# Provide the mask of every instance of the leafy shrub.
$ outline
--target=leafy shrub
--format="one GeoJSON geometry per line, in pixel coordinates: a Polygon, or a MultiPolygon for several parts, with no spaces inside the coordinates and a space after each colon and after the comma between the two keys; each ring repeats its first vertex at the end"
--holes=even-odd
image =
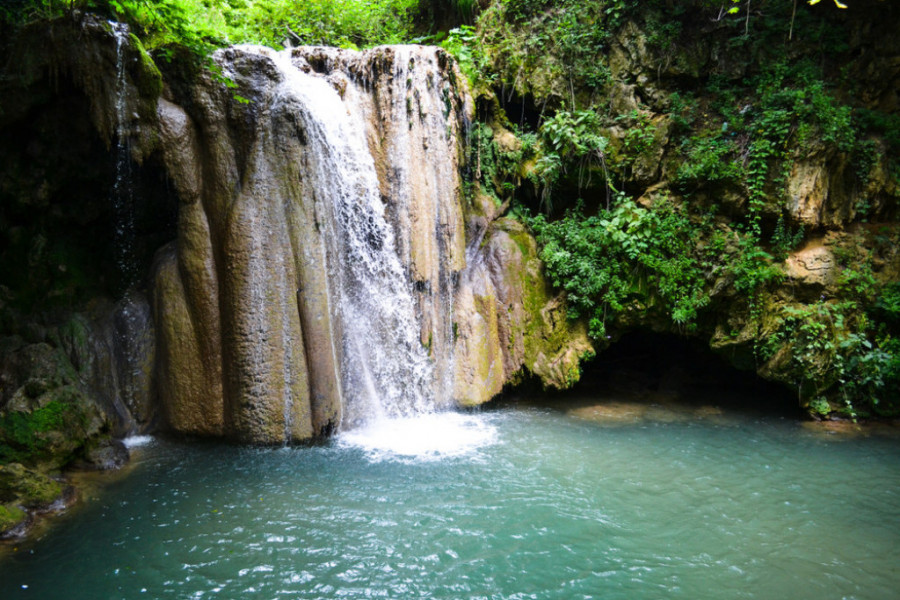
{"type": "MultiPolygon", "coordinates": [[[[600,120],[597,114],[591,110],[573,111],[560,110],[544,121],[539,132],[540,150],[532,176],[533,181],[542,188],[542,205],[548,213],[552,208],[552,189],[561,177],[575,168],[578,176],[578,189],[582,188],[585,182],[584,173],[589,171],[592,165],[598,165],[605,168],[604,154],[609,141],[599,133],[600,120]]],[[[608,175],[604,171],[604,175],[609,186],[608,175]]]]}
{"type": "Polygon", "coordinates": [[[879,334],[877,328],[856,310],[858,305],[853,300],[833,301],[822,300],[809,305],[785,306],[779,316],[776,330],[759,350],[763,359],[771,358],[780,348],[790,348],[790,359],[794,382],[805,395],[817,399],[810,402],[810,410],[825,415],[830,411],[823,399],[828,396],[844,404],[839,412],[854,419],[874,412],[883,415],[894,415],[900,408],[900,341],[888,335],[879,334]]]}
{"type": "Polygon", "coordinates": [[[880,321],[893,328],[900,327],[900,282],[892,282],[881,289],[872,309],[873,316],[880,321]]]}
{"type": "Polygon", "coordinates": [[[607,324],[632,298],[659,304],[674,324],[688,327],[709,300],[705,290],[705,279],[701,264],[694,256],[697,230],[685,215],[664,201],[647,209],[626,198],[619,198],[615,206],[592,217],[586,217],[580,208],[570,211],[560,220],[550,223],[542,214],[528,220],[542,246],[541,258],[554,285],[567,291],[570,318],[588,318],[591,334],[594,338],[605,337],[607,324]]]}
{"type": "Polygon", "coordinates": [[[696,136],[687,140],[681,147],[684,154],[684,162],[679,165],[674,182],[680,188],[686,190],[690,188],[719,183],[738,182],[743,173],[741,165],[732,158],[735,149],[732,141],[724,139],[718,136],[710,137],[702,137],[696,136]]]}
{"type": "Polygon", "coordinates": [[[217,47],[233,43],[256,43],[276,46],[286,39],[295,44],[357,47],[405,41],[412,38],[414,17],[418,9],[418,0],[103,0],[27,0],[21,10],[18,19],[52,17],[75,8],[93,10],[131,24],[140,34],[146,46],[151,50],[173,45],[185,47],[202,56],[217,47]]]}

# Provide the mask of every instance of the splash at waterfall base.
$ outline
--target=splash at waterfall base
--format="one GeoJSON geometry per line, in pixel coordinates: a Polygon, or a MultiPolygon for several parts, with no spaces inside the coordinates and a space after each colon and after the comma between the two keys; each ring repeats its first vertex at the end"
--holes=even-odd
{"type": "Polygon", "coordinates": [[[360,52],[306,47],[280,53],[261,47],[233,47],[215,55],[225,75],[237,85],[232,91],[211,77],[201,78],[187,98],[161,97],[158,110],[161,150],[180,199],[177,240],[159,252],[154,269],[154,313],[158,336],[159,394],[166,422],[176,431],[264,444],[300,441],[384,417],[407,417],[457,405],[475,405],[489,400],[526,369],[561,387],[589,344],[585,335],[570,331],[561,306],[544,286],[534,243],[518,223],[500,218],[493,203],[474,200],[462,193],[463,145],[472,107],[453,62],[441,49],[399,45],[360,52]]]}

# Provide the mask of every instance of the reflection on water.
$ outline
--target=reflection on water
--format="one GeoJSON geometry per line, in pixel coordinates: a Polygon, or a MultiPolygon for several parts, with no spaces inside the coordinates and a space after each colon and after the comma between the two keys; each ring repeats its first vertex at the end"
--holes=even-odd
{"type": "Polygon", "coordinates": [[[98,499],[61,521],[43,538],[0,561],[0,598],[17,598],[621,598],[815,598],[893,599],[900,584],[895,551],[900,547],[900,441],[877,435],[851,437],[808,429],[794,420],[732,409],[713,398],[642,397],[640,402],[619,393],[605,398],[571,397],[550,409],[520,400],[517,407],[443,417],[472,437],[466,451],[452,452],[441,423],[417,441],[434,444],[374,451],[371,438],[341,438],[326,445],[302,448],[264,449],[158,441],[134,449],[137,459],[131,473],[97,493],[98,499]]]}

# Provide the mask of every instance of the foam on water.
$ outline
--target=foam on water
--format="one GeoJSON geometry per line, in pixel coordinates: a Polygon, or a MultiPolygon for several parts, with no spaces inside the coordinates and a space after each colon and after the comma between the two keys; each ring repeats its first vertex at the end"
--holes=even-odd
{"type": "Polygon", "coordinates": [[[148,445],[153,442],[155,438],[149,435],[133,435],[122,439],[122,443],[124,444],[126,448],[131,448],[148,445]]]}
{"type": "Polygon", "coordinates": [[[490,423],[487,416],[480,414],[465,414],[450,412],[439,412],[399,418],[374,420],[361,427],[341,433],[336,440],[341,447],[354,447],[364,450],[370,459],[376,461],[394,460],[418,462],[438,460],[473,455],[479,450],[496,443],[498,438],[496,427],[490,423]]]}

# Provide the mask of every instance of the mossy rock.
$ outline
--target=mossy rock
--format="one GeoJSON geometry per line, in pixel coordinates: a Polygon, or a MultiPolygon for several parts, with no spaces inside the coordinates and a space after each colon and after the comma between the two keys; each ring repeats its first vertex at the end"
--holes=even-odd
{"type": "Polygon", "coordinates": [[[95,405],[91,403],[79,389],[72,385],[47,389],[36,383],[30,386],[26,385],[17,391],[11,403],[18,405],[16,410],[7,410],[0,413],[0,462],[22,462],[29,465],[43,465],[49,468],[62,467],[73,459],[89,440],[99,434],[103,426],[104,421],[95,405]],[[36,397],[27,396],[26,387],[42,393],[36,397]]]}
{"type": "Polygon", "coordinates": [[[28,515],[20,508],[9,503],[8,505],[0,505],[0,538],[6,537],[12,530],[24,524],[28,519],[28,515]]]}
{"type": "Polygon", "coordinates": [[[62,496],[63,488],[61,484],[42,473],[28,469],[17,462],[5,465],[0,465],[0,502],[13,503],[29,508],[36,508],[48,506],[62,496]]]}
{"type": "Polygon", "coordinates": [[[163,88],[163,84],[161,72],[137,36],[132,33],[129,37],[131,45],[138,54],[139,60],[139,67],[135,75],[136,85],[140,94],[143,98],[150,99],[154,101],[161,95],[163,88]]]}

